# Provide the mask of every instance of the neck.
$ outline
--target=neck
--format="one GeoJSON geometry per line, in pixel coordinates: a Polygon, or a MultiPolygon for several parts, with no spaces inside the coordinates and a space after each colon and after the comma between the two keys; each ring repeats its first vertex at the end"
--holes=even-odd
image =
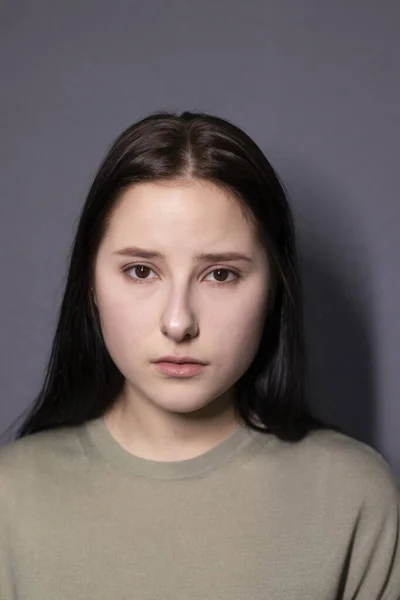
{"type": "Polygon", "coordinates": [[[134,455],[151,460],[160,461],[178,461],[190,459],[206,452],[220,443],[234,432],[238,426],[233,407],[233,394],[230,390],[201,409],[188,413],[176,413],[163,410],[151,403],[134,398],[125,390],[110,410],[104,415],[105,422],[110,432],[123,448],[134,455]]]}

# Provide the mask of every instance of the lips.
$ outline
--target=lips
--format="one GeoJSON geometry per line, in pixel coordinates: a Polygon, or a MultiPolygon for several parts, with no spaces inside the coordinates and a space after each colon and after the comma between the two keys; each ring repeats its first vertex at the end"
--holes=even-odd
{"type": "Polygon", "coordinates": [[[158,359],[154,362],[160,363],[185,364],[194,364],[205,365],[208,364],[196,358],[187,356],[183,357],[165,356],[158,359]]]}
{"type": "Polygon", "coordinates": [[[198,363],[180,363],[164,361],[157,361],[156,364],[157,369],[162,373],[170,377],[179,378],[189,378],[201,374],[204,370],[206,366],[198,363]]]}

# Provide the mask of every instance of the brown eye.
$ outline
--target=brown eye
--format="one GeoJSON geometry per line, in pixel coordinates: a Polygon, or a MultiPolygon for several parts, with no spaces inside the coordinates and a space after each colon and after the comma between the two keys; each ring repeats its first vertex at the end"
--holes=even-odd
{"type": "Polygon", "coordinates": [[[137,265],[132,265],[123,270],[133,281],[140,282],[144,282],[148,280],[154,279],[153,277],[149,277],[149,273],[154,272],[149,266],[139,264],[137,265]]]}
{"type": "Polygon", "coordinates": [[[223,283],[229,283],[234,282],[240,278],[239,274],[234,271],[230,269],[222,268],[217,268],[219,269],[215,269],[211,272],[208,274],[214,276],[214,282],[223,283]],[[226,277],[230,275],[229,274],[234,276],[233,278],[229,279],[226,277]]]}
{"type": "Polygon", "coordinates": [[[224,269],[218,269],[213,272],[217,274],[216,279],[219,281],[225,281],[226,279],[227,274],[229,273],[228,270],[224,269]],[[221,275],[222,272],[222,277],[221,275]]]}
{"type": "Polygon", "coordinates": [[[144,265],[140,265],[133,267],[133,270],[137,270],[136,272],[136,276],[137,274],[139,278],[146,278],[146,277],[149,273],[151,270],[150,268],[144,265]]]}

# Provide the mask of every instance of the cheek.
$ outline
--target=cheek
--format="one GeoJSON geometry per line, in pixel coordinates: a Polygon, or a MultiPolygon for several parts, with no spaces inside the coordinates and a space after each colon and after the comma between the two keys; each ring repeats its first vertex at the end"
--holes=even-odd
{"type": "Polygon", "coordinates": [[[118,364],[133,360],[139,349],[144,342],[150,331],[149,327],[153,321],[149,307],[143,306],[139,309],[135,307],[130,303],[126,303],[110,298],[101,298],[98,302],[98,307],[101,327],[105,343],[110,354],[114,360],[118,364]]]}
{"type": "Polygon", "coordinates": [[[251,362],[259,346],[266,314],[265,311],[266,299],[265,295],[254,294],[251,301],[245,300],[234,302],[227,302],[221,310],[213,312],[212,320],[210,323],[210,329],[213,333],[214,342],[221,359],[227,356],[232,364],[248,366],[251,362]]]}

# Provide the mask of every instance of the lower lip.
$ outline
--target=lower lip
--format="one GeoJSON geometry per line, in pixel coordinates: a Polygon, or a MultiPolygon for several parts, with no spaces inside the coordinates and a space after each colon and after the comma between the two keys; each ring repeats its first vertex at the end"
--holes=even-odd
{"type": "Polygon", "coordinates": [[[162,372],[168,375],[175,377],[191,377],[200,373],[204,370],[205,366],[201,364],[195,363],[186,363],[180,364],[168,362],[159,362],[155,363],[158,369],[162,372]]]}

